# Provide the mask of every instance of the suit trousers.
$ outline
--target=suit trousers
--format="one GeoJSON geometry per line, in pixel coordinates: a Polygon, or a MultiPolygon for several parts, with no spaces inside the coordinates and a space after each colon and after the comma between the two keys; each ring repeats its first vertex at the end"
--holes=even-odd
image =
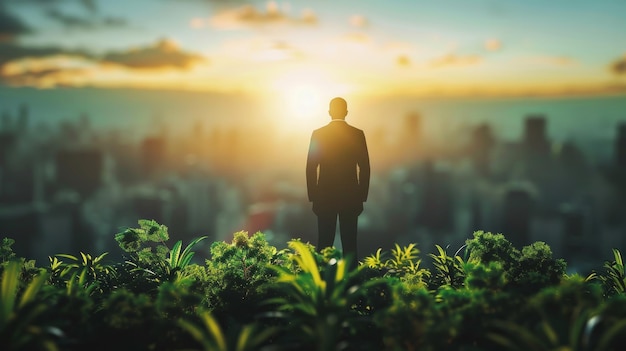
{"type": "Polygon", "coordinates": [[[331,212],[317,213],[318,225],[318,242],[317,249],[320,251],[327,247],[333,246],[336,230],[337,220],[339,220],[340,235],[344,258],[350,255],[353,262],[358,262],[357,251],[357,224],[359,213],[354,211],[344,212],[331,212]]]}

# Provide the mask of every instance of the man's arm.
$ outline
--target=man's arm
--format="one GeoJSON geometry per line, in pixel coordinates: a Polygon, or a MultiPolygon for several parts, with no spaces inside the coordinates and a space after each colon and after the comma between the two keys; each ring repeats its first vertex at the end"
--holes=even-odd
{"type": "Polygon", "coordinates": [[[315,201],[317,197],[318,174],[317,170],[319,165],[319,146],[315,136],[314,132],[311,137],[306,164],[306,178],[308,198],[310,202],[315,201]]]}
{"type": "Polygon", "coordinates": [[[370,164],[368,150],[366,141],[364,133],[361,130],[360,140],[361,138],[360,146],[357,163],[359,168],[359,172],[358,176],[359,182],[359,189],[362,202],[367,201],[369,188],[370,178],[370,164]]]}

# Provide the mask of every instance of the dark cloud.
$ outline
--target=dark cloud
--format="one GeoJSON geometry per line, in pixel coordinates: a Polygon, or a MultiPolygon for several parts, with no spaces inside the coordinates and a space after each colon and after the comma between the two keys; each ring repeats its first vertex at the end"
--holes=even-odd
{"type": "Polygon", "coordinates": [[[611,62],[610,68],[613,73],[619,75],[626,74],[626,55],[624,55],[624,56],[617,60],[612,63],[611,62]]]}
{"type": "Polygon", "coordinates": [[[69,28],[86,29],[90,29],[95,27],[96,23],[92,19],[80,16],[73,15],[67,14],[62,12],[57,9],[49,9],[46,13],[48,17],[60,23],[64,26],[69,28]]]}
{"type": "Polygon", "coordinates": [[[95,57],[92,55],[85,51],[79,50],[71,50],[59,47],[50,46],[46,47],[27,47],[15,44],[16,43],[0,43],[0,70],[4,64],[16,60],[28,58],[41,58],[59,55],[73,56],[91,59],[95,57]]]}
{"type": "Polygon", "coordinates": [[[56,87],[61,86],[73,86],[72,81],[74,81],[78,78],[84,77],[87,73],[87,71],[83,69],[73,68],[45,68],[47,69],[35,70],[25,70],[18,73],[0,75],[0,82],[7,85],[18,86],[56,87]]]}
{"type": "Polygon", "coordinates": [[[82,5],[88,10],[92,12],[96,12],[98,9],[97,10],[96,0],[79,0],[82,5]]]}
{"type": "Polygon", "coordinates": [[[71,29],[93,29],[101,27],[123,27],[127,25],[127,23],[125,19],[117,17],[105,17],[103,18],[91,16],[81,16],[68,14],[60,11],[58,9],[52,8],[47,11],[46,13],[49,18],[54,20],[61,24],[65,27],[71,29]]]}
{"type": "Polygon", "coordinates": [[[24,34],[31,32],[31,28],[24,23],[20,18],[7,11],[0,1],[0,42],[10,40],[19,35],[24,34]]]}
{"type": "Polygon", "coordinates": [[[55,6],[61,3],[69,3],[73,2],[78,3],[85,9],[90,12],[94,13],[98,11],[96,0],[0,0],[0,4],[4,3],[11,4],[22,5],[26,5],[51,6],[55,6]]]}
{"type": "Polygon", "coordinates": [[[188,69],[198,63],[205,62],[206,58],[196,54],[183,51],[172,41],[167,39],[162,39],[154,45],[120,52],[114,52],[104,55],[101,60],[107,63],[111,63],[137,69],[158,69],[167,68],[188,69]]]}
{"type": "Polygon", "coordinates": [[[62,55],[86,59],[98,63],[113,64],[138,69],[161,69],[166,68],[187,69],[195,64],[206,61],[204,57],[196,54],[183,51],[171,40],[164,39],[159,41],[154,45],[117,52],[112,52],[99,56],[84,50],[73,50],[54,46],[32,47],[23,46],[13,43],[0,43],[0,72],[3,66],[12,61],[30,58],[36,59],[62,55]]]}

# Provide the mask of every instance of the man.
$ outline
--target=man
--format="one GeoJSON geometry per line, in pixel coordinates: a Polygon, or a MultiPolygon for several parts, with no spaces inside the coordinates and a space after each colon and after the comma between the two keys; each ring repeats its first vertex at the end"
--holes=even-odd
{"type": "Polygon", "coordinates": [[[357,249],[357,220],[363,209],[363,202],[367,201],[370,177],[370,167],[368,151],[364,132],[348,124],[345,119],[348,113],[346,101],[342,98],[336,97],[330,101],[329,112],[332,119],[329,124],[313,131],[311,138],[306,165],[306,174],[308,197],[313,204],[313,211],[318,217],[318,251],[333,245],[337,221],[338,219],[344,258],[350,257],[354,262],[358,262],[357,249]]]}

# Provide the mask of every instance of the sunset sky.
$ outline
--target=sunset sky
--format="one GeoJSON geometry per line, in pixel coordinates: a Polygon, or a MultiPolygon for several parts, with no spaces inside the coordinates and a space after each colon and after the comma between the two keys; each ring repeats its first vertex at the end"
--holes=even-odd
{"type": "MultiPolygon", "coordinates": [[[[312,97],[332,94],[481,95],[624,93],[626,89],[626,0],[555,0],[551,1],[459,0],[422,1],[343,0],[289,1],[181,0],[0,0],[0,84],[7,86],[30,86],[44,88],[67,86],[123,87],[290,94],[295,102],[300,95],[312,97]]],[[[304,99],[302,105],[317,103],[313,99],[304,99]]]]}

